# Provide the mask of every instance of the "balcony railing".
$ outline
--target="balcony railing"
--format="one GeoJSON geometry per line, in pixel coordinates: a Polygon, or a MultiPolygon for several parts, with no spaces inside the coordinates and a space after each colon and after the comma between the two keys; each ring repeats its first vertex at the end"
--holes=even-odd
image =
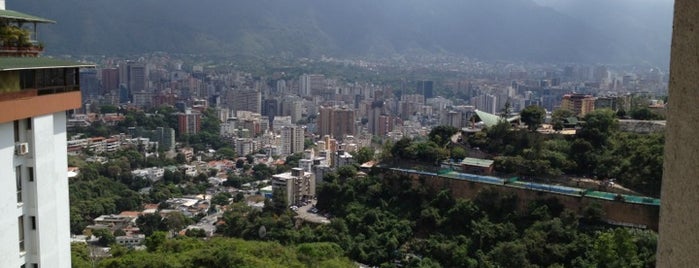
{"type": "Polygon", "coordinates": [[[0,93],[0,101],[14,100],[18,99],[29,98],[38,96],[69,92],[76,91],[80,91],[78,84],[73,86],[61,86],[47,87],[36,89],[26,89],[18,91],[12,92],[0,93]]]}
{"type": "Polygon", "coordinates": [[[43,46],[39,45],[19,46],[5,45],[0,44],[0,57],[36,57],[43,52],[43,46]]]}

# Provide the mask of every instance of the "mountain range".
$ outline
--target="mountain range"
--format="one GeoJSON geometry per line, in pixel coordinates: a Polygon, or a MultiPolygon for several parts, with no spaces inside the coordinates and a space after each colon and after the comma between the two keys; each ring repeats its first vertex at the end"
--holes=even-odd
{"type": "Polygon", "coordinates": [[[9,0],[6,8],[56,20],[57,24],[40,27],[40,39],[45,45],[47,54],[88,54],[123,55],[159,51],[175,53],[221,55],[268,55],[288,57],[317,57],[321,55],[344,57],[388,57],[396,55],[442,54],[464,56],[480,59],[550,62],[619,63],[645,63],[667,66],[672,13],[670,8],[648,18],[647,9],[630,13],[625,7],[599,0],[535,0],[388,0],[257,0],[253,1],[231,0],[123,0],[119,1],[105,0],[9,0]]]}

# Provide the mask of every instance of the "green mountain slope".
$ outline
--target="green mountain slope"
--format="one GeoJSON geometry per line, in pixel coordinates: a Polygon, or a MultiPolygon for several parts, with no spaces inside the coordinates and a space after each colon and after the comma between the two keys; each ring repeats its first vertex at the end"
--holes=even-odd
{"type": "Polygon", "coordinates": [[[351,1],[329,0],[265,0],[247,1],[213,0],[190,1],[180,0],[124,0],[120,1],[98,0],[85,1],[77,0],[52,1],[48,0],[31,0],[27,1],[8,1],[8,8],[54,19],[58,24],[41,27],[42,38],[50,54],[125,54],[158,51],[220,55],[268,55],[298,57],[312,57],[322,55],[345,56],[388,56],[396,54],[446,53],[486,59],[528,60],[541,61],[620,62],[636,60],[638,55],[630,55],[617,37],[592,28],[580,21],[549,8],[542,7],[529,0],[437,0],[431,1],[409,0],[355,0],[351,1]]]}

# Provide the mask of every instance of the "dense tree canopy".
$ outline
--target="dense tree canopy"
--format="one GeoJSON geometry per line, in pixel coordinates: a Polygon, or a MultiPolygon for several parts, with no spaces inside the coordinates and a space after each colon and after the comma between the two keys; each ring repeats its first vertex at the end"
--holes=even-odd
{"type": "Polygon", "coordinates": [[[102,172],[108,172],[100,166],[94,165],[87,165],[78,177],[72,180],[69,186],[70,198],[70,208],[71,232],[75,234],[81,234],[84,228],[88,225],[92,223],[92,219],[105,214],[117,214],[122,211],[129,210],[138,210],[141,206],[142,197],[136,192],[128,188],[125,181],[120,182],[106,177],[100,174],[98,170],[102,169],[102,172]]]}
{"type": "Polygon", "coordinates": [[[553,125],[553,129],[559,131],[563,129],[564,128],[564,124],[566,119],[575,116],[572,111],[565,109],[558,109],[554,110],[551,116],[552,124],[553,125]]]}
{"type": "Polygon", "coordinates": [[[228,238],[217,238],[207,241],[186,237],[177,239],[154,241],[158,246],[156,250],[142,251],[129,251],[122,255],[114,256],[98,261],[93,261],[90,257],[89,249],[82,245],[76,244],[72,245],[73,267],[77,268],[98,267],[108,268],[113,267],[133,267],[137,268],[156,267],[311,267],[355,267],[356,265],[344,256],[342,251],[338,245],[330,243],[305,243],[294,246],[283,246],[275,242],[259,242],[228,238]]]}
{"type": "Polygon", "coordinates": [[[375,150],[371,147],[360,147],[356,152],[352,152],[352,154],[357,163],[362,164],[374,159],[375,150]]]}
{"type": "Polygon", "coordinates": [[[546,115],[546,111],[541,106],[535,105],[531,105],[522,110],[520,114],[522,122],[525,124],[530,131],[534,131],[539,128],[544,121],[546,115]]]}
{"type": "Polygon", "coordinates": [[[448,158],[450,153],[447,149],[440,146],[433,141],[413,141],[412,139],[404,137],[395,143],[390,150],[391,156],[394,157],[391,161],[408,160],[415,160],[430,163],[437,163],[448,158]]]}
{"type": "Polygon", "coordinates": [[[450,142],[450,138],[460,130],[452,126],[444,125],[440,125],[442,126],[437,126],[433,128],[428,135],[429,139],[433,142],[440,146],[444,146],[450,142]]]}
{"type": "MultiPolygon", "coordinates": [[[[607,109],[600,109],[587,114],[583,119],[583,125],[574,136],[566,136],[555,134],[544,134],[511,129],[508,124],[500,124],[476,133],[468,137],[467,141],[470,146],[494,155],[496,171],[504,173],[540,177],[555,177],[563,174],[592,177],[602,179],[616,179],[623,185],[646,195],[659,196],[662,172],[664,138],[662,134],[640,134],[621,132],[614,112],[607,109]]],[[[569,114],[556,109],[553,120],[561,120],[569,114]]],[[[409,141],[405,141],[402,148],[408,148],[412,145],[409,141]]]]}
{"type": "Polygon", "coordinates": [[[419,267],[426,265],[449,267],[563,267],[639,267],[652,266],[655,246],[655,233],[648,231],[636,231],[599,225],[600,221],[588,221],[567,210],[555,199],[538,200],[531,203],[526,211],[518,212],[517,198],[491,189],[482,191],[474,200],[455,199],[448,190],[436,191],[425,185],[413,185],[408,178],[384,173],[383,178],[371,176],[363,179],[334,180],[324,183],[319,190],[317,208],[333,215],[331,223],[326,225],[300,224],[293,221],[288,211],[257,211],[238,203],[224,215],[224,224],[217,229],[222,235],[257,240],[273,240],[291,246],[301,243],[322,241],[334,243],[352,260],[371,265],[386,265],[397,262],[407,267],[419,267]],[[618,245],[611,249],[596,248],[598,238],[612,235],[618,245]],[[604,254],[614,254],[621,251],[625,252],[615,263],[608,263],[604,254]],[[262,227],[267,231],[263,238],[259,235],[262,227]],[[585,222],[585,228],[580,228],[579,222],[585,222]]]}

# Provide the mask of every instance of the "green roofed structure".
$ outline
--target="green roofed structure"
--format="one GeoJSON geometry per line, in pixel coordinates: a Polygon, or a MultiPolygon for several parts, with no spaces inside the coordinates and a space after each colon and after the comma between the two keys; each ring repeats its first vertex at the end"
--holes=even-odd
{"type": "Polygon", "coordinates": [[[485,159],[473,158],[465,157],[461,162],[462,165],[467,165],[477,167],[486,168],[492,166],[494,162],[494,160],[485,159]]]}
{"type": "Polygon", "coordinates": [[[35,16],[11,10],[0,10],[0,19],[8,21],[20,22],[41,23],[55,23],[55,21],[35,16]]]}
{"type": "Polygon", "coordinates": [[[476,110],[475,112],[478,117],[481,121],[486,127],[491,127],[498,124],[498,123],[506,121],[503,118],[496,115],[485,112],[480,110],[476,110]]]}
{"type": "Polygon", "coordinates": [[[491,127],[496,125],[499,123],[504,122],[508,122],[510,123],[516,121],[520,119],[519,115],[514,116],[506,119],[497,115],[489,113],[479,110],[475,110],[475,112],[478,117],[481,121],[480,122],[487,127],[491,127]]]}
{"type": "Polygon", "coordinates": [[[37,57],[43,50],[43,45],[37,41],[37,23],[55,23],[55,21],[11,10],[4,9],[4,1],[0,1],[0,57],[37,57]]]}
{"type": "Polygon", "coordinates": [[[453,170],[457,170],[461,172],[464,172],[476,174],[492,174],[494,166],[494,160],[486,159],[475,158],[466,157],[462,161],[458,162],[442,162],[441,167],[444,169],[439,172],[444,173],[448,173],[453,170]]]}
{"type": "Polygon", "coordinates": [[[0,71],[14,71],[18,70],[39,69],[71,68],[77,68],[94,67],[94,64],[86,64],[69,61],[50,58],[38,57],[5,57],[0,60],[0,71]]]}

